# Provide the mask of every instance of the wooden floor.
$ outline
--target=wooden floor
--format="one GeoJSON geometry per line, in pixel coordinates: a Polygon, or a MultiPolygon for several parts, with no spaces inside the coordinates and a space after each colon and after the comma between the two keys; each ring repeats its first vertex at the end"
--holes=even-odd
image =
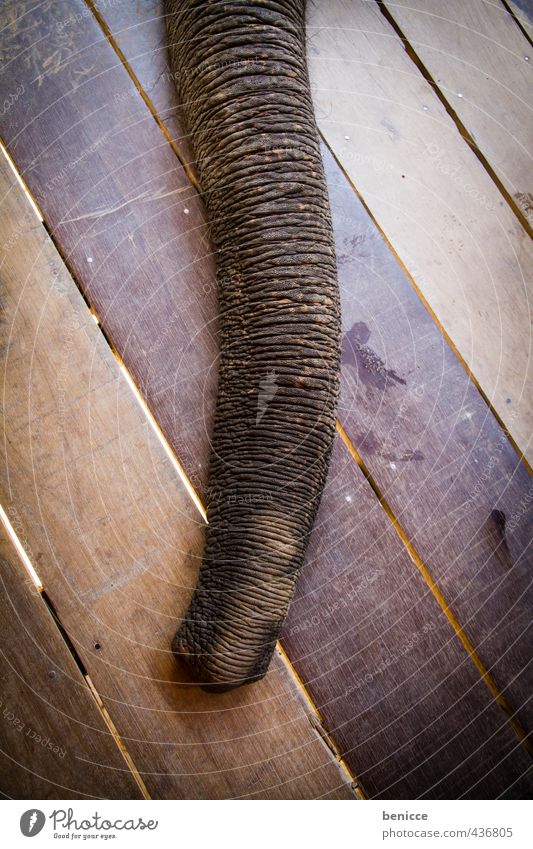
{"type": "Polygon", "coordinates": [[[531,537],[533,514],[531,368],[532,105],[533,17],[528,2],[407,0],[309,0],[308,56],[334,221],[343,312],[342,396],[332,465],[307,559],[277,654],[264,681],[231,693],[214,696],[197,691],[168,649],[194,584],[202,550],[207,459],[216,390],[217,316],[214,265],[199,183],[168,68],[161,1],[12,0],[0,9],[4,55],[0,131],[6,154],[0,157],[0,240],[2,408],[3,434],[0,466],[2,633],[0,712],[1,793],[13,798],[521,798],[532,794],[531,537]]]}

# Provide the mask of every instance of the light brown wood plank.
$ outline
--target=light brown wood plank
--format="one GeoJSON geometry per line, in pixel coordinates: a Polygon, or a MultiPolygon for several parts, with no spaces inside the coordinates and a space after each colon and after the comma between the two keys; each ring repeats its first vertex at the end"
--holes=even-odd
{"type": "Polygon", "coordinates": [[[250,795],[260,798],[354,798],[343,774],[311,723],[309,709],[283,663],[277,657],[266,679],[255,687],[222,697],[203,693],[188,684],[170,652],[171,637],[186,606],[202,547],[202,520],[134,398],[115,359],[49,239],[3,161],[0,174],[0,221],[4,315],[2,327],[3,423],[0,498],[8,512],[14,505],[34,564],[76,648],[152,796],[159,798],[217,798],[250,795]]]}
{"type": "Polygon", "coordinates": [[[36,200],[61,251],[141,389],[168,440],[175,446],[196,488],[200,488],[204,470],[197,467],[196,445],[211,429],[211,407],[199,408],[195,399],[214,395],[216,380],[216,311],[212,261],[204,258],[207,229],[202,204],[122,64],[83,0],[47,0],[38,4],[25,0],[17,4],[17,19],[13,23],[7,6],[0,8],[0,27],[4,32],[5,63],[0,78],[7,92],[24,85],[24,93],[0,117],[0,134],[36,200]],[[174,348],[174,355],[168,358],[168,348],[174,348]]]}
{"type": "Polygon", "coordinates": [[[529,352],[532,339],[526,304],[531,296],[531,241],[469,146],[462,140],[452,119],[403,49],[402,43],[375,4],[356,0],[332,0],[326,4],[312,3],[308,9],[308,28],[310,71],[319,126],[328,142],[451,339],[522,450],[530,460],[533,456],[530,441],[533,428],[533,413],[527,397],[533,368],[529,352]]]}
{"type": "Polygon", "coordinates": [[[444,5],[436,0],[396,0],[385,6],[428,71],[442,93],[525,217],[533,224],[533,163],[530,150],[530,141],[533,134],[533,65],[529,60],[529,47],[512,17],[501,3],[496,4],[485,0],[450,0],[444,5]]]}
{"type": "Polygon", "coordinates": [[[0,658],[0,758],[2,763],[0,789],[5,796],[18,799],[89,798],[141,798],[140,790],[102,716],[83,677],[37,589],[29,577],[4,529],[0,526],[1,609],[0,630],[1,649],[0,658]]]}

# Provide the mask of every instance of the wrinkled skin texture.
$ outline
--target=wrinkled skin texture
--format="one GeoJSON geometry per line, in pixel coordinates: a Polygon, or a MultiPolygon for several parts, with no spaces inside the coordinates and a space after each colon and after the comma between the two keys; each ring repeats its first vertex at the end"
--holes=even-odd
{"type": "Polygon", "coordinates": [[[194,0],[166,0],[170,60],[195,153],[216,258],[220,317],[219,385],[209,470],[206,545],[196,590],[172,645],[174,653],[188,662],[196,680],[208,689],[225,690],[261,678],[266,672],[291,599],[326,478],[334,434],[340,367],[340,315],[336,266],[329,205],[311,99],[305,53],[305,3],[298,0],[260,0],[256,2],[210,2],[194,0]]]}

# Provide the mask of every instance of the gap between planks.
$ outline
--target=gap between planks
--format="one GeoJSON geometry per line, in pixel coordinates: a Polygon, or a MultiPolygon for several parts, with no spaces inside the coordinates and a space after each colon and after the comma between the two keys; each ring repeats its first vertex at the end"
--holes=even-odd
{"type": "Polygon", "coordinates": [[[91,695],[96,704],[102,718],[108,728],[113,739],[144,798],[148,801],[151,797],[139,772],[89,675],[75,647],[62,623],[53,603],[48,595],[23,546],[2,505],[0,503],[0,519],[10,539],[25,570],[29,575],[41,599],[57,629],[66,648],[80,672],[91,695]]]}
{"type": "Polygon", "coordinates": [[[382,15],[398,36],[409,58],[417,68],[439,100],[454,123],[461,137],[465,141],[489,176],[512,211],[528,235],[533,239],[533,230],[524,214],[501,181],[485,156],[477,145],[473,137],[460,118],[437,84],[386,5],[386,0],[375,0],[382,15]]]}
{"type": "Polygon", "coordinates": [[[323,717],[315,703],[308,692],[301,678],[292,663],[287,653],[279,641],[276,644],[276,649],[279,655],[291,676],[296,680],[302,690],[302,694],[318,724],[311,722],[312,728],[319,736],[326,747],[336,760],[355,794],[360,800],[366,800],[370,797],[365,793],[360,781],[352,771],[342,756],[334,738],[327,728],[323,717]]]}
{"type": "MultiPolygon", "coordinates": [[[[82,290],[74,273],[11,157],[8,151],[0,138],[0,148],[16,177],[36,215],[48,234],[69,274],[125,377],[129,388],[177,472],[188,495],[206,523],[207,514],[199,496],[180,462],[161,430],[136,384],[102,325],[97,314],[82,290]]],[[[0,516],[24,566],[38,590],[67,647],[85,680],[100,712],[144,797],[151,798],[139,772],[88,673],[53,604],[1,505],[0,516]]],[[[317,721],[310,721],[312,729],[335,761],[357,799],[368,799],[361,783],[345,762],[332,735],[328,730],[316,705],[278,640],[276,649],[294,683],[294,687],[317,721]]]]}
{"type": "Polygon", "coordinates": [[[529,35],[527,31],[517,16],[514,11],[505,0],[501,0],[502,4],[506,10],[510,15],[515,22],[518,27],[529,44],[533,47],[533,42],[529,35]]]}
{"type": "Polygon", "coordinates": [[[62,637],[65,644],[79,669],[104,720],[109,730],[144,798],[148,801],[151,797],[145,784],[114,723],[88,673],[55,608],[44,587],[40,594],[62,637]]]}
{"type": "MultiPolygon", "coordinates": [[[[344,431],[341,423],[337,420],[337,430],[352,457],[364,475],[411,558],[454,629],[464,648],[496,702],[503,712],[517,737],[529,754],[533,756],[533,747],[520,723],[515,719],[512,711],[491,675],[482,662],[460,623],[454,615],[437,585],[400,524],[365,464],[344,431]]],[[[422,303],[479,393],[529,474],[533,476],[533,470],[471,370],[414,281],[408,270],[350,178],[321,132],[320,136],[347,180],[410,282],[422,303]]],[[[381,12],[399,37],[408,55],[437,96],[454,122],[462,138],[470,147],[528,234],[533,238],[533,232],[522,212],[518,208],[467,130],[431,76],[385,5],[385,0],[375,0],[381,12]]],[[[91,0],[84,0],[100,27],[106,39],[117,55],[159,128],[170,145],[195,189],[202,195],[201,187],[160,117],[151,99],[144,89],[106,23],[91,0]]],[[[333,737],[327,730],[316,706],[281,645],[277,642],[277,647],[297,685],[318,719],[328,738],[328,747],[344,769],[351,775],[350,771],[337,754],[338,750],[333,737]]],[[[147,416],[156,422],[131,378],[131,384],[147,416]]],[[[174,454],[155,422],[159,438],[164,442],[165,450],[174,454]]],[[[121,361],[111,342],[104,332],[105,337],[117,358],[121,361]]],[[[352,787],[361,786],[359,781],[353,776],[352,787]]]]}

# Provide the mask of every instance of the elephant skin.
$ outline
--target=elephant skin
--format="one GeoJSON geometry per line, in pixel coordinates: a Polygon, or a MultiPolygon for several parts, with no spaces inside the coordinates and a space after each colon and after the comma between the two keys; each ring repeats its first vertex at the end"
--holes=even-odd
{"type": "Polygon", "coordinates": [[[330,209],[312,103],[305,52],[305,0],[269,0],[224,2],[165,0],[171,68],[192,142],[216,260],[220,321],[219,383],[209,467],[206,542],[196,590],[171,646],[175,655],[187,661],[197,682],[207,690],[223,691],[264,677],[290,603],[326,479],[335,431],[335,412],[340,380],[340,307],[330,209]]]}

